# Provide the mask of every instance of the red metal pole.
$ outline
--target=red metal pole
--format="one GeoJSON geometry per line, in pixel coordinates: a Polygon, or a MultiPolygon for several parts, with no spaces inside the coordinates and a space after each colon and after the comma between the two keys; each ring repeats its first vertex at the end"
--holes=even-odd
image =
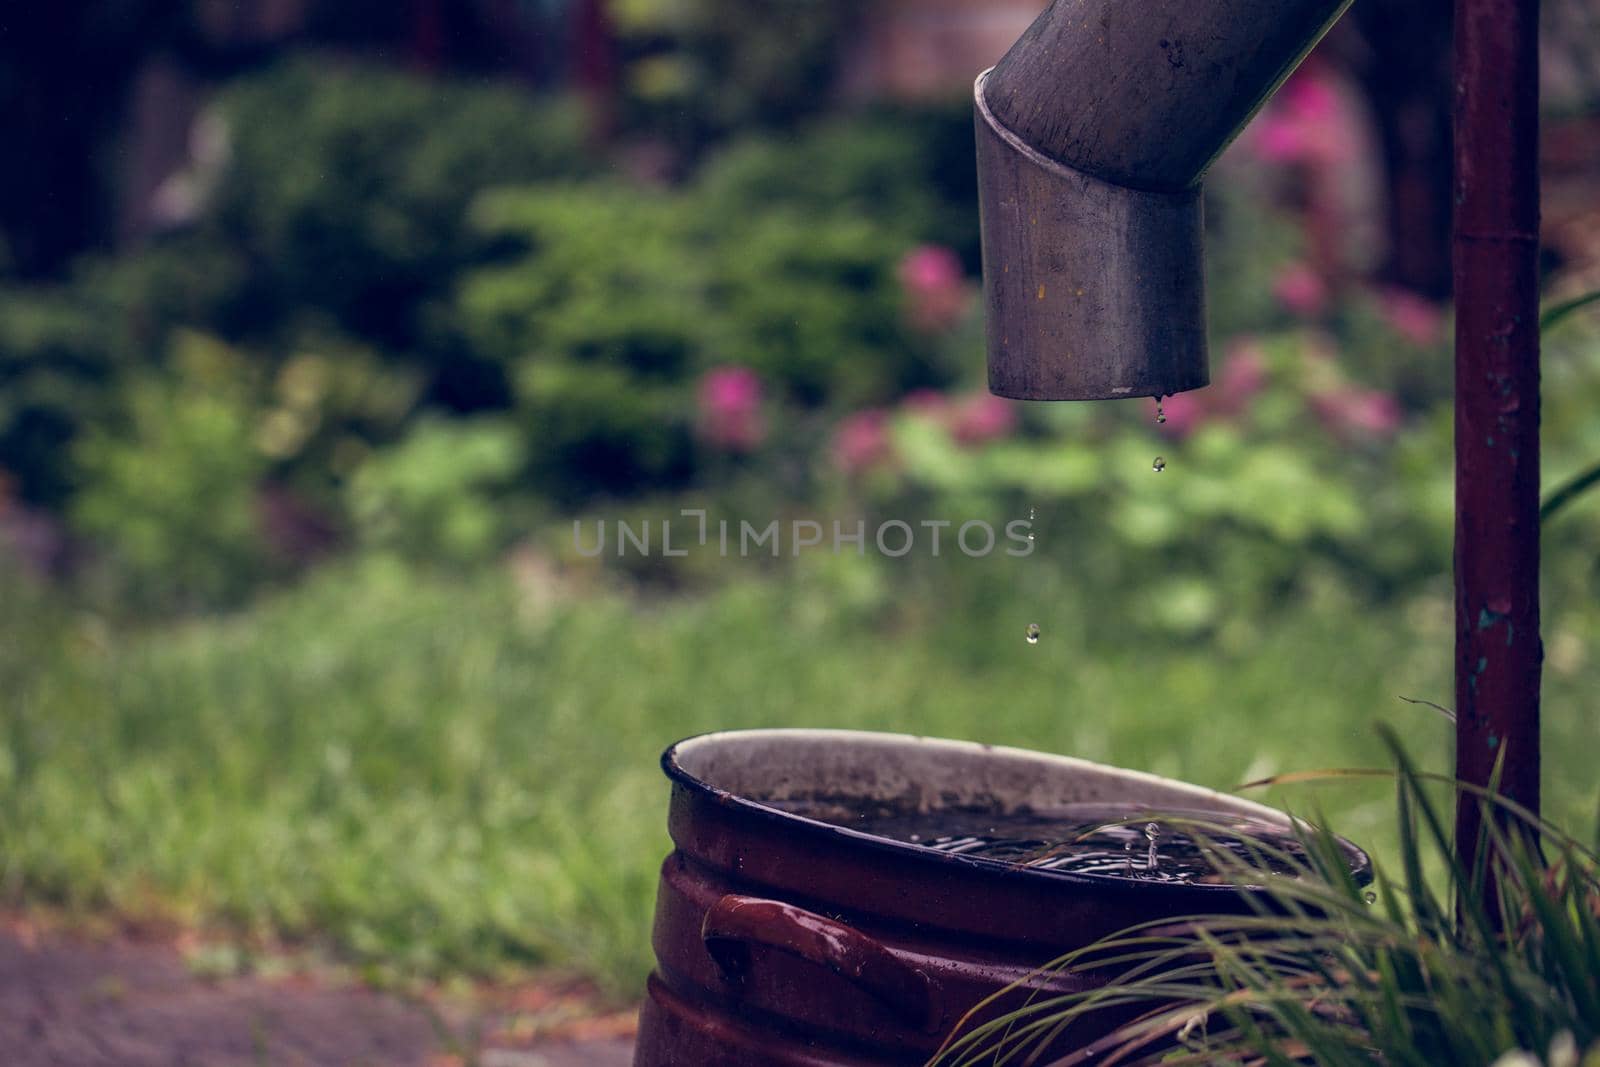
{"type": "Polygon", "coordinates": [[[574,17],[573,35],[575,56],[573,71],[574,81],[586,99],[590,120],[590,137],[597,142],[608,141],[614,132],[617,119],[617,100],[620,70],[615,27],[611,19],[606,0],[578,0],[574,17]]]}
{"type": "Polygon", "coordinates": [[[427,73],[436,73],[444,67],[445,53],[445,17],[442,0],[416,0],[412,9],[412,60],[416,67],[427,73]]]}
{"type": "MultiPolygon", "coordinates": [[[[1540,691],[1542,651],[1539,629],[1539,370],[1538,289],[1539,171],[1538,0],[1455,0],[1455,227],[1453,257],[1456,317],[1456,530],[1455,541],[1457,778],[1487,786],[1497,760],[1504,757],[1501,794],[1537,812],[1540,800],[1540,691]]],[[[1481,823],[1479,801],[1463,794],[1457,806],[1457,848],[1464,859],[1473,859],[1481,823]]]]}

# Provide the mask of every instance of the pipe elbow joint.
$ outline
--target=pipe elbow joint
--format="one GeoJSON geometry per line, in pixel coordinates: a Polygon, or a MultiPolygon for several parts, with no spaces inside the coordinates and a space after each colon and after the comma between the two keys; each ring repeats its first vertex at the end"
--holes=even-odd
{"type": "Polygon", "coordinates": [[[979,77],[975,91],[990,389],[1001,396],[1041,401],[1170,395],[1208,384],[1201,180],[1207,168],[1346,8],[1348,0],[1142,0],[1054,0],[995,68],[979,77]]]}
{"type": "Polygon", "coordinates": [[[1198,185],[1178,192],[1144,191],[1104,180],[1047,158],[1001,124],[984,99],[987,73],[978,79],[975,93],[989,388],[999,396],[1031,400],[1088,400],[1170,395],[1209,384],[1203,258],[1203,204],[1198,185]]]}

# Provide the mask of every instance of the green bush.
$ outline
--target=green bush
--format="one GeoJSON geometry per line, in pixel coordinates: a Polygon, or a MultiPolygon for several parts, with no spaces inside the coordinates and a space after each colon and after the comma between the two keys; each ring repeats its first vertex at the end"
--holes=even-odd
{"type": "Polygon", "coordinates": [[[212,134],[227,143],[191,181],[197,214],[188,227],[119,256],[83,263],[70,284],[55,292],[0,292],[0,435],[5,467],[26,499],[66,509],[79,486],[109,470],[101,439],[94,470],[74,468],[74,443],[86,426],[116,417],[133,382],[163,376],[173,330],[198,330],[237,346],[257,377],[247,400],[269,476],[332,512],[349,500],[342,483],[419,413],[514,408],[533,491],[561,503],[684,486],[707,471],[692,434],[694,380],[709,367],[739,363],[760,372],[775,410],[842,409],[885,403],[909,389],[953,379],[943,347],[904,328],[896,263],[918,241],[954,243],[973,259],[976,214],[970,210],[970,121],[950,111],[883,113],[817,123],[790,140],[752,137],[720,155],[684,189],[652,192],[627,183],[566,184],[594,172],[575,109],[510,90],[449,84],[361,66],[333,70],[301,61],[241,79],[222,93],[212,134]],[[534,189],[483,196],[492,186],[532,182],[534,189]]]}
{"type": "Polygon", "coordinates": [[[772,211],[719,229],[715,236],[713,308],[719,313],[717,341],[721,360],[749,365],[803,406],[853,408],[889,402],[913,388],[947,384],[952,377],[938,359],[939,350],[904,327],[902,296],[894,269],[911,242],[862,215],[812,216],[772,211]]]}
{"type": "Polygon", "coordinates": [[[1218,406],[1182,431],[1156,425],[1151,400],[1119,405],[1044,405],[1022,408],[1022,432],[979,446],[958,442],[945,419],[915,410],[898,413],[890,427],[892,456],[866,478],[838,482],[875,515],[929,514],[982,517],[997,525],[1035,513],[1036,544],[1101,595],[1128,604],[1144,627],[1170,636],[1199,637],[1304,598],[1330,596],[1347,605],[1405,592],[1447,570],[1451,517],[1449,412],[1413,414],[1401,433],[1345,436],[1317,416],[1313,391],[1335,386],[1312,374],[1304,360],[1315,339],[1294,331],[1261,339],[1247,358],[1261,361],[1262,383],[1233,409],[1214,399],[1188,402],[1218,406]]]}
{"type": "Polygon", "coordinates": [[[851,214],[811,217],[779,211],[732,218],[710,193],[649,191],[618,185],[510,189],[484,197],[473,218],[486,235],[523,245],[525,254],[468,274],[456,300],[457,326],[471,348],[507,367],[537,489],[562,502],[578,502],[602,493],[668,489],[685,484],[696,471],[692,427],[694,382],[701,372],[724,363],[756,368],[778,402],[840,409],[888,401],[910,388],[949,380],[932,347],[905,328],[895,267],[908,244],[900,233],[851,214]]]}
{"type": "Polygon", "coordinates": [[[142,376],[126,385],[122,416],[85,434],[75,452],[85,485],[71,509],[74,526],[111,552],[115,583],[139,605],[159,607],[206,607],[238,599],[270,568],[256,508],[257,492],[267,464],[254,439],[254,415],[248,373],[235,352],[212,339],[191,334],[178,338],[174,374],[142,376]]]}
{"type": "Polygon", "coordinates": [[[691,470],[690,399],[694,374],[705,359],[709,328],[703,254],[696,248],[677,197],[616,186],[539,188],[495,194],[481,203],[473,219],[484,233],[525,242],[527,255],[467,275],[458,300],[459,325],[475,351],[502,364],[514,390],[516,418],[527,442],[529,467],[538,491],[571,501],[592,494],[683,484],[691,470]]]}
{"type": "Polygon", "coordinates": [[[90,313],[67,291],[0,290],[0,476],[15,483],[0,487],[0,499],[14,492],[25,501],[46,506],[61,506],[70,496],[76,481],[70,460],[71,448],[84,427],[104,417],[112,406],[111,381],[117,369],[110,342],[110,325],[105,317],[90,313]]]}
{"type": "Polygon", "coordinates": [[[418,422],[403,441],[377,455],[357,470],[349,486],[349,512],[359,540],[368,547],[391,551],[414,560],[456,563],[479,561],[504,545],[509,531],[506,513],[492,494],[497,489],[503,489],[521,465],[520,439],[512,428],[498,421],[482,417],[470,420],[428,420],[418,422]]]}
{"type": "Polygon", "coordinates": [[[467,207],[479,191],[498,184],[580,176],[593,171],[578,112],[568,105],[543,103],[511,89],[489,89],[429,81],[375,68],[331,71],[324,66],[292,64],[232,86],[221,102],[231,153],[205,222],[217,244],[236,250],[249,260],[250,325],[278,330],[310,313],[322,313],[345,330],[374,341],[401,347],[417,342],[421,303],[443,290],[462,265],[484,252],[477,233],[463,225],[467,207]]]}
{"type": "Polygon", "coordinates": [[[907,242],[933,242],[958,249],[972,274],[977,272],[979,239],[974,138],[970,106],[880,110],[822,120],[788,136],[756,135],[731,143],[709,158],[697,174],[695,188],[729,220],[747,219],[784,210],[809,217],[845,215],[867,219],[902,236],[907,242]]]}
{"type": "Polygon", "coordinates": [[[335,509],[342,485],[374,454],[399,439],[416,413],[420,381],[412,369],[387,362],[382,355],[339,336],[323,340],[308,338],[285,353],[255,360],[271,373],[251,398],[258,424],[255,441],[270,462],[273,479],[325,508],[335,509]]]}
{"type": "MultiPolygon", "coordinates": [[[[25,500],[65,509],[84,475],[72,468],[73,441],[121,407],[117,393],[162,367],[173,330],[197,330],[253,347],[252,358],[278,369],[293,366],[309,351],[330,362],[334,379],[391,375],[395,390],[463,408],[504,404],[505,387],[475,359],[429,328],[428,309],[464,267],[492,253],[481,234],[464,224],[467,207],[480,191],[495,184],[582,176],[595,170],[577,109],[566,102],[535,99],[517,90],[441,82],[381,69],[298,62],[239,80],[225,90],[216,109],[228,148],[210,159],[211,172],[192,176],[195,216],[185,228],[120,255],[81,262],[69,282],[54,290],[0,289],[0,463],[25,500]]],[[[330,459],[323,445],[340,418],[325,411],[307,450],[272,457],[276,470],[295,480],[330,459]]],[[[349,419],[372,444],[388,435],[396,415],[392,396],[375,413],[352,401],[349,419]]]]}
{"type": "Polygon", "coordinates": [[[613,7],[631,60],[625,74],[625,118],[629,125],[655,134],[668,133],[692,152],[736,130],[789,124],[827,107],[836,67],[859,6],[850,0],[622,0],[613,7]]]}

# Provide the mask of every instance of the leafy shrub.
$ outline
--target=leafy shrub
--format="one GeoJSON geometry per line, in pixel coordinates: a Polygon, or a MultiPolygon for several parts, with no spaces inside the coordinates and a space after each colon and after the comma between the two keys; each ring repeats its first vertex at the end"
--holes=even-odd
{"type": "Polygon", "coordinates": [[[87,311],[65,291],[0,290],[0,472],[16,484],[5,487],[28,502],[59,507],[69,496],[76,482],[69,458],[72,445],[84,427],[104,417],[112,406],[111,383],[116,367],[109,343],[109,322],[87,311]]]}
{"type": "MultiPolygon", "coordinates": [[[[4,289],[0,294],[0,462],[28,501],[66,508],[82,476],[72,467],[73,441],[119,408],[118,391],[162,366],[173,330],[195,330],[260,347],[254,355],[280,367],[299,365],[308,350],[326,361],[335,380],[392,376],[407,409],[421,392],[448,406],[469,408],[504,403],[505,387],[465,352],[437,343],[427,328],[427,306],[467,264],[488,255],[481,235],[464,224],[467,207],[480,190],[498,183],[581,176],[594,170],[577,109],[564,102],[533,99],[518,90],[447,83],[361,66],[336,69],[301,61],[242,79],[225,90],[218,108],[227,149],[212,154],[213,173],[192,176],[189,226],[140,248],[79,264],[70,282],[54,290],[4,289]]],[[[388,400],[379,414],[350,399],[347,420],[325,409],[307,449],[272,456],[276,470],[295,478],[329,458],[324,444],[343,420],[380,440],[397,415],[388,400]]]]}
{"type": "Polygon", "coordinates": [[[319,339],[307,338],[284,354],[270,360],[258,360],[271,372],[252,398],[256,411],[258,448],[272,464],[271,477],[323,506],[332,507],[339,488],[373,453],[399,438],[416,411],[420,384],[414,371],[385,361],[381,355],[344,338],[319,339]]]}
{"type": "Polygon", "coordinates": [[[708,317],[702,255],[696,249],[675,196],[603,185],[587,188],[546,188],[496,194],[482,202],[474,220],[485,232],[524,241],[529,254],[467,276],[458,302],[461,327],[476,350],[503,365],[513,386],[518,421],[528,443],[528,461],[537,487],[559,499],[683,483],[691,468],[687,393],[707,343],[708,317]]]}
{"type": "Polygon", "coordinates": [[[716,232],[714,298],[722,359],[752,366],[803,406],[855,407],[888,401],[918,386],[944,384],[951,376],[933,360],[934,350],[906,330],[895,269],[907,244],[865,216],[814,217],[774,212],[716,232]]]}
{"type": "Polygon", "coordinates": [[[450,422],[434,419],[417,422],[405,439],[368,461],[354,474],[349,487],[349,511],[359,539],[369,547],[392,551],[415,560],[455,563],[477,561],[504,544],[508,526],[502,510],[491,492],[504,487],[521,465],[520,438],[509,425],[483,417],[450,422]]]}
{"type": "Polygon", "coordinates": [[[483,252],[476,233],[463,225],[466,209],[477,192],[497,184],[579,176],[594,169],[583,141],[580,117],[570,106],[538,102],[517,91],[437,83],[375,68],[334,71],[308,64],[292,64],[232,86],[221,104],[231,145],[229,159],[207,214],[213,240],[246,256],[252,269],[248,283],[255,325],[282,326],[311,311],[323,312],[344,329],[381,343],[404,346],[417,340],[416,312],[464,263],[483,252]]]}
{"type": "Polygon", "coordinates": [[[734,130],[792,123],[826,106],[830,96],[818,88],[831,84],[845,36],[858,10],[851,0],[675,0],[666,4],[640,0],[623,0],[613,8],[633,58],[626,80],[629,123],[648,129],[670,131],[692,151],[734,130]]]}
{"type": "Polygon", "coordinates": [[[116,566],[116,580],[140,604],[159,607],[215,605],[239,598],[269,568],[256,510],[256,494],[267,463],[256,447],[248,373],[236,353],[216,341],[195,334],[179,337],[173,374],[139,376],[128,384],[121,418],[87,432],[75,452],[85,483],[71,510],[75,525],[108,549],[116,566]]]}
{"type": "Polygon", "coordinates": [[[832,481],[878,515],[927,513],[1021,518],[1036,510],[1035,527],[1042,551],[1095,590],[1135,605],[1134,616],[1153,629],[1180,636],[1199,636],[1321,590],[1381,597],[1406,590],[1447,570],[1451,510],[1448,418],[1413,415],[1401,435],[1401,414],[1379,407],[1385,424],[1366,426],[1339,404],[1382,403],[1382,395],[1360,389],[1325,363],[1312,337],[1287,333],[1259,339],[1221,355],[1217,382],[1208,392],[1167,399],[1168,422],[1158,426],[1150,399],[1123,405],[1020,405],[1022,429],[982,443],[962,439],[961,427],[920,398],[891,412],[866,468],[837,471],[832,481]]]}
{"type": "Polygon", "coordinates": [[[970,106],[883,110],[819,121],[789,136],[756,135],[731,143],[707,160],[695,179],[698,190],[729,219],[747,219],[781,210],[812,217],[844,215],[869,219],[913,242],[932,242],[958,249],[971,272],[977,273],[979,237],[973,130],[970,106]]]}
{"type": "Polygon", "coordinates": [[[701,372],[724,363],[753,367],[788,402],[813,407],[883,402],[914,386],[947,379],[929,349],[904,326],[895,266],[905,250],[905,238],[867,219],[847,215],[811,217],[772,212],[748,218],[730,218],[712,196],[593,184],[585,188],[539,187],[490,194],[473,217],[486,234],[523,245],[526,254],[468,274],[456,303],[458,326],[470,347],[507,367],[537,486],[559,500],[683,485],[695,471],[691,425],[693,381],[701,372]]]}

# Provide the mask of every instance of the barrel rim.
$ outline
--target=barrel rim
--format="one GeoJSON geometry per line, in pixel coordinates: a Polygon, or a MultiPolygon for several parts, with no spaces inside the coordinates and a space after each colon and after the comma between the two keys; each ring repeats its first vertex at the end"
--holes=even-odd
{"type": "MultiPolygon", "coordinates": [[[[1178,787],[1200,801],[1216,797],[1231,806],[1255,809],[1263,819],[1314,830],[1313,824],[1286,812],[1201,786],[1132,769],[1016,747],[898,733],[816,728],[760,728],[712,731],[687,737],[667,747],[659,762],[668,779],[691,794],[752,820],[755,824],[828,840],[925,866],[931,870],[960,871],[1029,882],[1155,896],[1233,897],[1270,893],[1270,886],[1259,885],[1159,882],[1027,867],[985,857],[942,852],[908,842],[902,842],[786,811],[714,785],[685,768],[679,757],[686,748],[713,743],[719,739],[869,741],[933,746],[971,756],[1001,756],[1049,763],[1065,771],[1087,769],[1165,788],[1178,787]]],[[[1362,886],[1373,881],[1373,866],[1366,851],[1341,836],[1334,836],[1349,858],[1351,875],[1362,886]]]]}

